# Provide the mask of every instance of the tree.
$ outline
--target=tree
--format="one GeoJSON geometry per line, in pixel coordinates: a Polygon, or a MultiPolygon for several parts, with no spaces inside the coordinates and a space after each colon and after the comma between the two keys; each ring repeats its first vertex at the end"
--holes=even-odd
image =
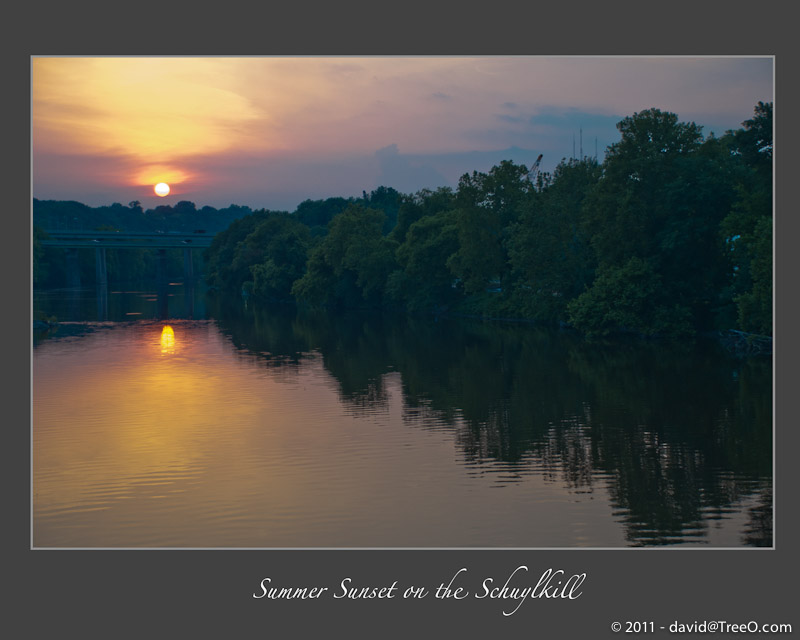
{"type": "Polygon", "coordinates": [[[742,122],[743,128],[733,133],[736,152],[740,154],[747,165],[771,175],[772,169],[773,143],[773,104],[759,101],[754,110],[754,117],[742,122]]]}
{"type": "Polygon", "coordinates": [[[336,197],[323,200],[305,200],[297,207],[294,213],[298,220],[310,227],[313,235],[318,236],[327,234],[327,226],[334,217],[346,209],[352,201],[341,197],[336,197]]]}
{"type": "Polygon", "coordinates": [[[620,264],[633,255],[644,257],[658,253],[658,233],[673,211],[670,203],[664,200],[665,188],[672,184],[681,189],[680,159],[697,152],[702,142],[701,128],[693,123],[679,123],[676,115],[655,109],[650,109],[625,118],[617,126],[622,139],[609,147],[604,161],[602,178],[591,194],[587,203],[586,225],[598,258],[602,263],[620,264]]]}
{"type": "Polygon", "coordinates": [[[463,175],[460,179],[456,196],[456,214],[460,248],[448,259],[448,266],[455,277],[461,280],[467,293],[483,292],[492,282],[502,282],[508,275],[508,257],[505,244],[511,223],[517,220],[525,207],[530,203],[535,188],[526,178],[528,171],[524,165],[517,165],[510,161],[502,161],[500,165],[492,168],[488,174],[475,172],[463,175]]]}
{"type": "Polygon", "coordinates": [[[405,241],[406,235],[411,225],[418,220],[425,216],[432,216],[439,213],[452,210],[455,205],[455,196],[452,189],[448,187],[440,187],[435,190],[423,189],[412,195],[403,196],[398,211],[397,223],[390,234],[393,239],[401,244],[405,241]]]}
{"type": "Polygon", "coordinates": [[[728,133],[727,138],[732,154],[743,162],[744,168],[738,176],[735,201],[721,225],[721,235],[725,242],[729,272],[729,298],[736,308],[738,327],[745,331],[771,335],[772,331],[772,210],[773,204],[772,181],[772,103],[758,102],[753,118],[743,122],[743,129],[728,133]]]}
{"type": "Polygon", "coordinates": [[[749,263],[750,288],[735,297],[738,310],[738,322],[741,329],[745,331],[767,335],[772,335],[772,299],[773,295],[772,278],[772,245],[773,241],[771,216],[761,216],[756,223],[753,231],[743,238],[747,248],[747,255],[749,263]]]}
{"type": "Polygon", "coordinates": [[[606,265],[600,269],[592,287],[568,304],[569,317],[572,324],[589,336],[602,336],[620,330],[634,332],[649,336],[666,334],[676,336],[684,335],[692,331],[689,310],[679,305],[672,305],[665,295],[662,280],[649,262],[637,257],[632,257],[622,266],[606,265]]]}
{"type": "Polygon", "coordinates": [[[540,193],[535,205],[524,210],[518,222],[512,226],[507,243],[510,262],[513,272],[513,304],[515,314],[547,322],[566,321],[566,303],[583,291],[591,282],[594,274],[595,260],[587,235],[581,224],[583,207],[587,195],[596,185],[602,171],[593,159],[563,161],[558,165],[548,187],[540,193]]]}
{"type": "Polygon", "coordinates": [[[414,312],[440,310],[447,307],[458,295],[453,286],[453,277],[447,266],[447,260],[458,250],[458,228],[454,211],[449,211],[423,217],[412,224],[408,230],[403,243],[398,248],[396,254],[398,264],[400,268],[391,274],[388,285],[392,298],[414,312]]]}
{"type": "Polygon", "coordinates": [[[205,250],[204,255],[206,266],[206,281],[211,286],[230,291],[239,291],[245,281],[250,279],[250,264],[241,258],[234,264],[239,245],[253,232],[258,224],[267,218],[269,214],[266,210],[261,210],[233,221],[227,229],[216,234],[210,246],[205,250]]]}
{"type": "MultiPolygon", "coordinates": [[[[584,224],[605,279],[592,284],[583,302],[594,298],[591,288],[597,286],[609,287],[609,279],[633,274],[630,259],[636,258],[658,278],[659,289],[649,288],[652,308],[676,310],[674,331],[683,331],[687,312],[695,329],[709,329],[713,327],[714,309],[726,274],[717,229],[734,199],[734,184],[725,147],[712,138],[704,142],[700,127],[692,123],[680,123],[676,115],[651,109],[626,118],[617,125],[623,137],[607,153],[602,176],[586,200],[584,224]]],[[[651,317],[634,324],[644,333],[668,331],[669,315],[656,321],[651,317]]],[[[583,323],[589,310],[583,305],[583,323]]],[[[597,291],[598,300],[606,294],[597,291]]],[[[617,317],[607,313],[606,318],[617,317]]]]}
{"type": "Polygon", "coordinates": [[[273,213],[258,225],[239,247],[239,255],[236,259],[247,261],[253,280],[253,292],[256,296],[269,299],[289,300],[292,286],[305,272],[308,251],[311,241],[309,228],[288,214],[273,213]]]}
{"type": "Polygon", "coordinates": [[[396,267],[394,255],[397,243],[383,236],[385,217],[383,212],[356,204],[351,204],[331,221],[328,233],[317,247],[311,251],[306,274],[293,285],[292,293],[296,298],[315,304],[349,307],[356,306],[379,306],[383,303],[385,286],[388,276],[396,267]]]}

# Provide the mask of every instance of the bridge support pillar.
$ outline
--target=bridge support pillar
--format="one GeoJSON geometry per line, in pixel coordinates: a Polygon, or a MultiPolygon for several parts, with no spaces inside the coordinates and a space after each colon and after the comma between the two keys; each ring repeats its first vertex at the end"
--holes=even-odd
{"type": "Polygon", "coordinates": [[[167,260],[166,249],[157,249],[157,293],[158,319],[166,319],[168,316],[168,293],[167,270],[167,260]]]}
{"type": "Polygon", "coordinates": [[[185,285],[184,298],[184,303],[185,307],[184,311],[185,315],[188,319],[194,319],[194,313],[195,300],[194,289],[194,282],[190,282],[185,285]]]}
{"type": "Polygon", "coordinates": [[[98,321],[104,321],[108,320],[108,291],[107,284],[102,284],[98,281],[96,288],[97,308],[97,317],[98,321]]]}
{"type": "Polygon", "coordinates": [[[159,286],[167,284],[167,262],[166,249],[161,248],[156,250],[157,260],[156,267],[157,265],[157,283],[159,286]]]}
{"type": "Polygon", "coordinates": [[[105,248],[96,248],[96,281],[98,286],[106,287],[107,283],[107,273],[106,252],[105,248]]]}
{"type": "Polygon", "coordinates": [[[188,248],[184,248],[183,252],[184,256],[184,279],[185,283],[193,282],[194,276],[192,254],[192,250],[188,248]]]}
{"type": "Polygon", "coordinates": [[[66,267],[67,287],[72,288],[80,288],[81,285],[80,270],[78,258],[78,249],[72,248],[65,249],[66,261],[66,267]]]}

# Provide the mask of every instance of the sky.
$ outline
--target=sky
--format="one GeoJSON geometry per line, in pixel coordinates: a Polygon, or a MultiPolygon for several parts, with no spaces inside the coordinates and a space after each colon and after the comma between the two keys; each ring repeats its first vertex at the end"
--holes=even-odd
{"type": "Polygon", "coordinates": [[[751,117],[758,101],[773,101],[773,59],[732,57],[494,57],[168,57],[32,57],[32,112],[33,196],[38,199],[75,200],[93,206],[140,201],[145,208],[186,200],[219,208],[233,204],[291,212],[303,200],[357,196],[383,185],[407,193],[444,186],[455,187],[461,174],[487,170],[505,159],[529,166],[543,153],[541,170],[552,171],[563,158],[579,155],[603,157],[605,148],[620,139],[615,124],[632,113],[655,107],[702,126],[704,134],[720,135],[751,117]],[[152,188],[161,181],[170,185],[170,195],[158,197],[152,188]]]}

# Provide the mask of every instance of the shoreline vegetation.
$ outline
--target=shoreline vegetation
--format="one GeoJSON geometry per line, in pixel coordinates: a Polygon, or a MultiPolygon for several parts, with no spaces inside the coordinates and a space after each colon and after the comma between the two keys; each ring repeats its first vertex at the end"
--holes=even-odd
{"type": "MultiPolygon", "coordinates": [[[[34,201],[34,287],[56,286],[63,260],[56,251],[42,246],[43,229],[63,228],[71,221],[85,228],[166,231],[206,229],[217,234],[202,258],[207,286],[254,300],[289,302],[338,309],[398,310],[413,313],[522,321],[568,327],[591,339],[623,334],[687,341],[698,335],[714,335],[735,355],[768,355],[772,347],[772,103],[757,103],[753,117],[722,136],[703,136],[700,125],[678,121],[677,115],[650,108],[619,121],[620,140],[608,148],[601,164],[595,158],[563,159],[552,173],[531,173],[526,166],[504,161],[487,171],[463,175],[455,189],[445,187],[404,195],[385,185],[359,198],[335,197],[301,203],[293,213],[233,206],[225,210],[199,209],[190,201],[143,211],[138,202],[95,209],[74,202],[34,201]]],[[[109,280],[155,273],[155,257],[142,250],[109,255],[109,280]]],[[[93,256],[86,256],[82,268],[91,273],[93,256]]]]}

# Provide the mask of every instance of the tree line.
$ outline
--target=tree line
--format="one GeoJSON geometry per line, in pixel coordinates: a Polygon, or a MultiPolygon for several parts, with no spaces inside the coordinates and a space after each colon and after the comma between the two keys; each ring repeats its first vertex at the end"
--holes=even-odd
{"type": "Polygon", "coordinates": [[[620,140],[608,148],[602,164],[591,158],[562,160],[553,172],[530,178],[527,167],[505,160],[485,173],[464,174],[455,189],[444,187],[405,195],[384,186],[359,198],[333,198],[302,203],[294,213],[260,210],[238,218],[217,235],[205,255],[207,283],[224,291],[241,291],[256,298],[344,308],[390,308],[411,311],[516,318],[569,325],[588,335],[600,336],[624,330],[647,336],[686,336],[697,332],[730,329],[772,335],[772,103],[759,102],[751,119],[721,136],[704,136],[700,125],[679,121],[675,114],[655,109],[635,113],[618,123],[620,140]]]}

